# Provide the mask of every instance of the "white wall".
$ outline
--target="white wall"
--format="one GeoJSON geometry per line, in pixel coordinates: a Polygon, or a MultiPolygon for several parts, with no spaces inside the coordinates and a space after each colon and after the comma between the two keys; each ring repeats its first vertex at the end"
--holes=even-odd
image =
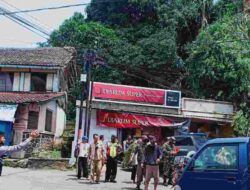
{"type": "Polygon", "coordinates": [[[97,111],[96,109],[93,109],[92,112],[91,124],[90,133],[90,142],[92,142],[92,138],[93,134],[104,135],[105,142],[106,141],[110,141],[112,135],[117,135],[117,130],[116,128],[112,128],[100,127],[96,125],[96,121],[97,111]]]}
{"type": "Polygon", "coordinates": [[[66,115],[63,109],[58,106],[57,107],[57,112],[56,123],[55,138],[59,138],[62,135],[66,125],[66,115]]]}
{"type": "Polygon", "coordinates": [[[52,132],[55,133],[56,127],[56,122],[57,108],[57,104],[55,100],[54,100],[52,101],[51,101],[47,103],[41,105],[40,108],[39,114],[38,127],[39,131],[45,131],[46,112],[46,109],[50,109],[53,113],[52,120],[52,132]]]}

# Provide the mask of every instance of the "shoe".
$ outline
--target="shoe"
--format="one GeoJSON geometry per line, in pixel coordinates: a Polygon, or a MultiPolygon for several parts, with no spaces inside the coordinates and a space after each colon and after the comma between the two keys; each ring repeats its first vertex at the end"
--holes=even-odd
{"type": "Polygon", "coordinates": [[[104,182],[107,183],[110,181],[106,179],[105,180],[104,182]]]}
{"type": "Polygon", "coordinates": [[[96,181],[96,184],[99,184],[99,181],[96,181]]]}
{"type": "Polygon", "coordinates": [[[116,183],[118,182],[116,180],[112,180],[109,182],[116,183]]]}
{"type": "Polygon", "coordinates": [[[141,190],[140,185],[137,185],[136,188],[136,190],[141,190]]]}

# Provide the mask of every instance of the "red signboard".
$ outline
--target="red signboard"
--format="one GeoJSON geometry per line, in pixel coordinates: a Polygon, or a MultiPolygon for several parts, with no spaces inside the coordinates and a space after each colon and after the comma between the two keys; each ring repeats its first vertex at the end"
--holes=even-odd
{"type": "Polygon", "coordinates": [[[130,114],[121,113],[109,112],[101,110],[97,110],[97,125],[100,126],[104,127],[121,128],[132,128],[151,127],[168,127],[173,126],[173,122],[169,119],[160,117],[146,116],[142,115],[130,114]]]}
{"type": "Polygon", "coordinates": [[[127,101],[145,103],[161,105],[164,105],[165,95],[165,91],[163,90],[151,89],[143,88],[128,86],[109,84],[98,83],[94,83],[93,88],[93,97],[97,99],[103,99],[114,100],[127,101]]]}

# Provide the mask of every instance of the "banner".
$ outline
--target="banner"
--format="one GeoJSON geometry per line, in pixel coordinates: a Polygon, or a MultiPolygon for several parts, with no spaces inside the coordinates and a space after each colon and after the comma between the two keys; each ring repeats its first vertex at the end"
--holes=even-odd
{"type": "Polygon", "coordinates": [[[16,110],[17,110],[17,105],[5,104],[0,104],[0,121],[14,122],[15,118],[14,118],[16,110]]]}
{"type": "Polygon", "coordinates": [[[112,84],[94,83],[93,88],[93,98],[98,99],[118,100],[123,101],[128,101],[142,103],[155,104],[160,105],[164,105],[165,97],[165,90],[152,89],[129,86],[117,85],[112,84]]]}
{"type": "Polygon", "coordinates": [[[142,115],[131,114],[121,113],[109,112],[101,110],[97,110],[97,126],[105,127],[120,128],[132,128],[151,127],[170,127],[174,126],[174,123],[169,119],[161,117],[146,116],[142,115]]]}

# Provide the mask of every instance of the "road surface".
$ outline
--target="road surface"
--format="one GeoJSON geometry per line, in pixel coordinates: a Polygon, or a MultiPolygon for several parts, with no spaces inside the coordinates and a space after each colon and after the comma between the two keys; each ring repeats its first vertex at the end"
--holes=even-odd
{"type": "MultiPolygon", "coordinates": [[[[68,171],[46,170],[37,170],[14,168],[4,167],[3,174],[0,178],[0,190],[84,190],[131,190],[135,189],[135,185],[131,183],[130,178],[130,173],[118,169],[117,183],[103,183],[101,180],[101,184],[92,184],[88,181],[83,179],[77,180],[74,171],[68,171]]],[[[158,190],[170,190],[173,188],[168,188],[164,186],[160,185],[159,186],[158,190]]],[[[153,189],[153,184],[150,184],[149,190],[153,189]]],[[[103,173],[102,180],[104,175],[103,173]]]]}

